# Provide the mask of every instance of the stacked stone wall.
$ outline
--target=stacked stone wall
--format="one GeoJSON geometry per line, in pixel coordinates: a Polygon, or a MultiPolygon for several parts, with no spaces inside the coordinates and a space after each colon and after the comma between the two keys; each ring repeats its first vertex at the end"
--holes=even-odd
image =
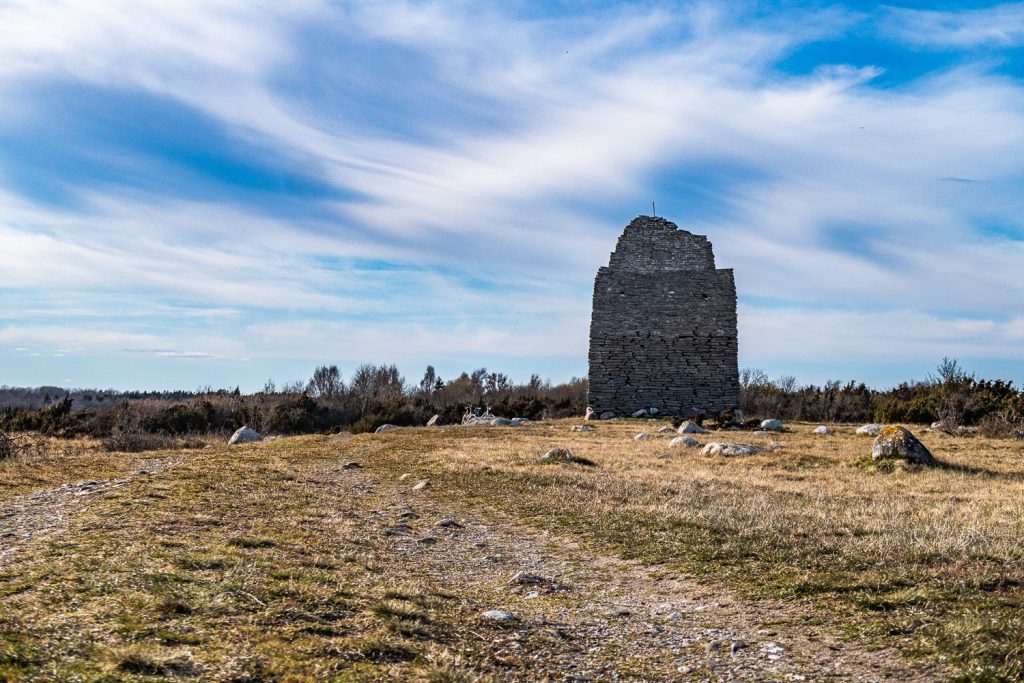
{"type": "Polygon", "coordinates": [[[665,219],[641,216],[632,221],[622,234],[607,266],[599,269],[595,282],[589,356],[589,405],[598,414],[610,411],[623,416],[652,406],[667,414],[688,415],[696,412],[713,413],[739,406],[737,346],[736,293],[731,269],[716,269],[711,245],[705,237],[688,233],[665,219]]]}

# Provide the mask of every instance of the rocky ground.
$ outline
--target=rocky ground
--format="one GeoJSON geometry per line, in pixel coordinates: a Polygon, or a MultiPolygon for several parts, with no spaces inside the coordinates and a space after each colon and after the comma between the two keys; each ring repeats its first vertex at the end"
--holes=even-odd
{"type": "Polygon", "coordinates": [[[431,473],[423,464],[405,469],[388,440],[376,436],[288,440],[139,459],[124,455],[125,473],[111,478],[63,483],[0,500],[0,616],[0,675],[0,680],[420,680],[933,680],[942,670],[845,640],[820,616],[795,603],[738,596],[724,586],[668,567],[623,560],[581,537],[554,532],[434,481],[418,487],[431,473]]]}

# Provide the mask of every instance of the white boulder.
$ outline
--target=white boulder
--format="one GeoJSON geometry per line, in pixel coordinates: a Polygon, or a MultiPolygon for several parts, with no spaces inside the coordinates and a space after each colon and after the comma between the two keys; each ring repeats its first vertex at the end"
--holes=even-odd
{"type": "Polygon", "coordinates": [[[228,442],[228,445],[234,445],[260,441],[264,439],[261,434],[252,429],[247,426],[243,426],[233,433],[228,442]]]}
{"type": "Polygon", "coordinates": [[[695,423],[688,421],[684,421],[675,431],[680,434],[697,433],[707,433],[705,429],[695,423]]]}
{"type": "Polygon", "coordinates": [[[781,421],[774,419],[767,419],[762,421],[760,425],[761,430],[781,432],[784,431],[784,427],[781,421]]]}

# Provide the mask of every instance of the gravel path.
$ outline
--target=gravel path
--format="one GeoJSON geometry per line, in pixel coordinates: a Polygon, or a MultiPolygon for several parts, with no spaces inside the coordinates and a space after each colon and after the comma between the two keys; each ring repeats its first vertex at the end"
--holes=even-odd
{"type": "Polygon", "coordinates": [[[64,484],[57,487],[39,490],[12,499],[4,508],[0,508],[0,569],[10,562],[33,542],[56,535],[66,528],[68,519],[85,505],[112,490],[126,486],[137,478],[153,475],[178,465],[184,460],[183,455],[142,460],[134,471],[121,477],[98,480],[87,480],[64,484]]]}

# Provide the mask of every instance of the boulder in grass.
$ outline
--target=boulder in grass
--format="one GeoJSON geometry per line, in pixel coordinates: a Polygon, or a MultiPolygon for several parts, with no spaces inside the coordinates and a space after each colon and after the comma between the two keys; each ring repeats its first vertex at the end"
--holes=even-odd
{"type": "Polygon", "coordinates": [[[699,445],[699,442],[694,438],[690,436],[680,436],[674,438],[670,441],[669,446],[671,448],[679,446],[684,446],[693,447],[699,445]]]}
{"type": "Polygon", "coordinates": [[[697,433],[706,433],[705,429],[695,423],[688,421],[684,421],[675,431],[680,434],[697,433]]]}
{"type": "Polygon", "coordinates": [[[878,423],[868,423],[856,429],[855,433],[859,435],[878,436],[883,428],[883,425],[878,423]]]}
{"type": "Polygon", "coordinates": [[[647,440],[652,438],[652,435],[645,433],[641,433],[634,436],[634,440],[638,441],[643,440],[647,440]]]}
{"type": "Polygon", "coordinates": [[[633,418],[640,418],[647,417],[648,413],[646,409],[640,409],[631,414],[633,418]]]}
{"type": "Polygon", "coordinates": [[[659,429],[658,428],[658,433],[672,433],[676,431],[670,426],[664,426],[659,429]]]}
{"type": "Polygon", "coordinates": [[[574,425],[570,431],[575,432],[591,432],[595,431],[594,427],[587,425],[574,425]]]}
{"type": "Polygon", "coordinates": [[[374,430],[375,433],[381,433],[395,429],[399,428],[397,425],[389,424],[383,424],[374,430]]]}
{"type": "Polygon", "coordinates": [[[613,419],[617,416],[614,411],[607,411],[600,414],[600,420],[608,420],[613,419]]]}
{"type": "Polygon", "coordinates": [[[765,449],[754,445],[722,442],[709,442],[701,451],[701,455],[712,455],[741,456],[754,455],[769,452],[765,449]]]}
{"type": "Polygon", "coordinates": [[[887,459],[901,459],[913,464],[932,465],[938,464],[928,449],[907,429],[898,425],[887,425],[881,429],[872,446],[872,460],[877,461],[887,459]]]}
{"type": "Polygon", "coordinates": [[[228,445],[234,445],[260,441],[264,439],[261,434],[252,429],[247,426],[243,426],[233,433],[228,442],[228,445]]]}
{"type": "Polygon", "coordinates": [[[812,432],[813,434],[820,435],[832,435],[833,431],[829,427],[825,425],[818,425],[812,432]]]}
{"type": "Polygon", "coordinates": [[[761,430],[780,432],[784,431],[784,427],[782,422],[777,419],[767,419],[762,421],[760,425],[761,430]]]}
{"type": "Polygon", "coordinates": [[[531,421],[527,418],[520,417],[516,417],[511,420],[513,426],[521,426],[531,421]]]}
{"type": "Polygon", "coordinates": [[[435,414],[426,424],[427,427],[432,427],[441,426],[445,424],[444,418],[440,414],[435,414]]]}
{"type": "Polygon", "coordinates": [[[510,426],[514,426],[513,421],[509,419],[503,418],[495,418],[490,421],[490,425],[497,427],[510,426]]]}

